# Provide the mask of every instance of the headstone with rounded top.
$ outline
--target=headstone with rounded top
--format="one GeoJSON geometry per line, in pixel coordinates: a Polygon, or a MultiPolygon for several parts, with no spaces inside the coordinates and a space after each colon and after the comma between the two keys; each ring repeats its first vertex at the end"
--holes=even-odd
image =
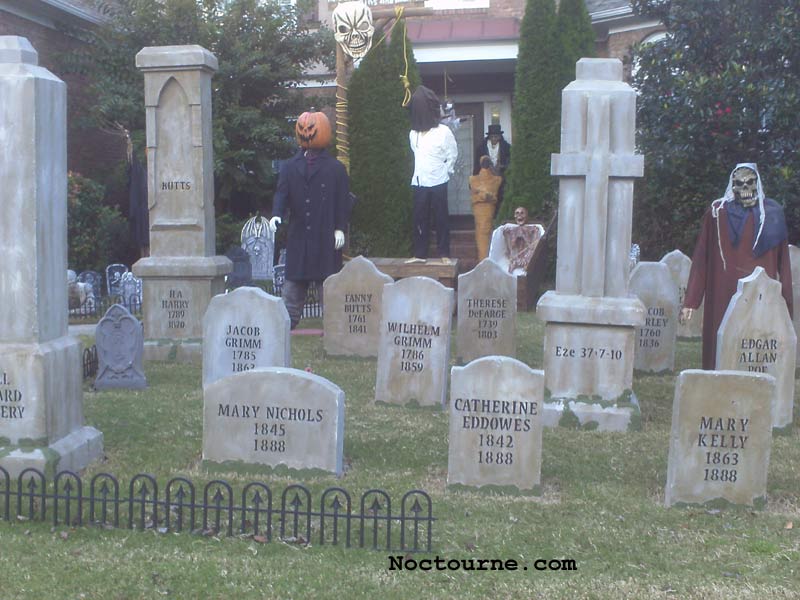
{"type": "MultiPolygon", "coordinates": [[[[666,264],[670,271],[672,277],[678,286],[679,298],[679,307],[683,306],[685,294],[692,263],[691,259],[681,251],[676,249],[668,253],[659,261],[666,264]]],[[[678,323],[678,338],[700,338],[702,335],[703,311],[703,302],[700,306],[692,312],[692,317],[685,323],[678,323]]]]}
{"type": "Polygon", "coordinates": [[[94,385],[97,390],[115,388],[140,389],[148,387],[143,367],[143,333],[142,324],[123,305],[115,304],[110,307],[95,329],[95,335],[98,357],[98,372],[94,385]]]}

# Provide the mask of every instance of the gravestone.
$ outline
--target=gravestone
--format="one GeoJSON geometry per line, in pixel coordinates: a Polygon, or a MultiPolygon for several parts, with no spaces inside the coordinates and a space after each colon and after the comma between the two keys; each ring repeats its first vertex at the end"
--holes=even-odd
{"type": "Polygon", "coordinates": [[[146,360],[173,360],[199,363],[202,359],[202,320],[211,298],[225,290],[224,276],[232,270],[232,263],[225,256],[215,256],[215,241],[211,77],[218,65],[216,57],[199,45],[146,47],[136,55],[136,65],[144,73],[149,220],[150,230],[150,256],[139,260],[133,267],[133,272],[144,281],[143,310],[146,360]]]}
{"type": "Polygon", "coordinates": [[[454,305],[454,291],[428,277],[409,277],[396,282],[384,285],[378,352],[375,401],[396,404],[412,404],[445,408],[445,404],[449,361],[450,338],[454,305]]]}
{"type": "Polygon", "coordinates": [[[92,287],[94,297],[99,300],[103,293],[103,278],[101,274],[95,271],[90,270],[81,272],[78,276],[78,281],[84,283],[91,285],[92,287]]]}
{"type": "Polygon", "coordinates": [[[739,280],[736,294],[732,297],[718,330],[716,365],[717,370],[736,370],[767,373],[776,379],[776,392],[772,410],[773,426],[777,432],[791,430],[793,415],[797,339],[789,312],[781,292],[781,284],[768,276],[762,267],[756,267],[752,274],[739,280]]]}
{"type": "Polygon", "coordinates": [[[678,296],[678,289],[667,265],[660,262],[639,262],[630,276],[630,290],[643,302],[645,309],[645,323],[636,329],[636,341],[634,355],[634,368],[641,371],[657,373],[674,370],[674,364],[678,316],[680,308],[678,296]]]}
{"type": "MultiPolygon", "coordinates": [[[[800,248],[793,245],[789,245],[789,253],[792,276],[793,308],[793,324],[796,335],[800,338],[800,248]]],[[[800,352],[796,352],[796,366],[800,366],[800,352]]]]}
{"type": "Polygon", "coordinates": [[[38,54],[26,38],[0,35],[0,190],[0,255],[3,261],[0,281],[0,464],[13,478],[29,467],[49,473],[59,470],[79,471],[102,455],[103,434],[96,429],[84,425],[83,406],[82,353],[80,341],[68,335],[67,268],[67,221],[66,84],[38,63],[38,54]]]}
{"type": "MultiPolygon", "coordinates": [[[[679,250],[673,250],[665,255],[660,262],[666,264],[669,269],[673,279],[678,286],[679,294],[679,306],[683,307],[686,290],[692,262],[690,258],[679,250]]],[[[699,308],[693,311],[692,317],[685,323],[678,323],[678,337],[683,338],[700,338],[702,335],[703,311],[704,302],[702,302],[699,308]]]]}
{"type": "Polygon", "coordinates": [[[516,353],[516,337],[517,277],[508,273],[491,259],[484,259],[473,270],[458,277],[458,306],[457,315],[456,352],[458,358],[465,363],[483,356],[498,355],[514,357],[516,353]]]}
{"type": "Polygon", "coordinates": [[[325,306],[323,314],[324,348],[327,354],[368,357],[378,355],[379,332],[382,313],[382,301],[384,285],[394,281],[389,275],[381,273],[373,263],[361,255],[345,263],[341,271],[326,278],[323,285],[323,295],[325,306]]]}
{"type": "Polygon", "coordinates": [[[203,353],[203,383],[204,387],[226,376],[258,368],[275,366],[286,367],[291,366],[290,337],[290,319],[282,299],[270,295],[257,287],[240,287],[226,294],[217,295],[210,302],[204,318],[203,353]]]}
{"type": "Polygon", "coordinates": [[[226,252],[226,256],[231,262],[233,266],[232,272],[226,276],[226,290],[232,290],[244,286],[251,286],[253,281],[252,272],[252,267],[250,261],[250,257],[244,249],[238,246],[233,246],[226,252]]]}
{"type": "Polygon", "coordinates": [[[121,294],[122,304],[130,311],[135,312],[141,309],[143,294],[143,283],[141,279],[136,277],[133,273],[129,272],[122,275],[121,282],[121,294]]]}
{"type": "Polygon", "coordinates": [[[643,175],[643,158],[635,153],[635,132],[636,92],[623,81],[622,64],[618,59],[583,59],[577,62],[577,78],[562,91],[561,152],[552,156],[551,173],[559,178],[556,289],[546,292],[537,303],[537,315],[545,321],[544,365],[546,393],[551,397],[545,407],[545,425],[558,424],[620,431],[640,427],[640,411],[632,387],[636,327],[644,322],[644,306],[628,289],[634,179],[643,175]]]}
{"type": "Polygon", "coordinates": [[[129,271],[127,265],[115,263],[116,264],[111,264],[106,267],[106,277],[107,291],[109,296],[122,296],[122,276],[129,271]]]}
{"type": "Polygon", "coordinates": [[[448,484],[476,487],[510,487],[519,492],[539,494],[542,451],[542,417],[544,386],[544,373],[540,370],[536,371],[514,358],[494,356],[476,359],[465,367],[453,367],[451,373],[448,484]]]}
{"type": "Polygon", "coordinates": [[[343,467],[344,415],[345,395],[340,388],[322,377],[300,370],[286,368],[270,367],[256,369],[219,379],[204,389],[203,459],[208,464],[221,464],[227,468],[250,465],[261,465],[273,468],[282,467],[298,470],[319,469],[341,476],[343,467]]]}
{"type": "Polygon", "coordinates": [[[678,504],[703,504],[716,505],[730,503],[735,505],[760,506],[765,503],[767,477],[772,439],[771,430],[771,406],[775,388],[774,378],[770,375],[732,371],[686,370],[678,376],[674,396],[665,499],[666,507],[678,504]]]}
{"type": "Polygon", "coordinates": [[[95,334],[98,359],[98,372],[94,385],[97,390],[116,388],[143,389],[147,387],[147,383],[143,368],[143,333],[142,324],[122,305],[116,304],[111,306],[96,327],[95,334]]]}
{"type": "Polygon", "coordinates": [[[274,235],[270,229],[266,217],[254,216],[246,222],[241,233],[241,245],[248,255],[252,269],[252,277],[256,280],[272,280],[273,276],[274,250],[274,235]]]}

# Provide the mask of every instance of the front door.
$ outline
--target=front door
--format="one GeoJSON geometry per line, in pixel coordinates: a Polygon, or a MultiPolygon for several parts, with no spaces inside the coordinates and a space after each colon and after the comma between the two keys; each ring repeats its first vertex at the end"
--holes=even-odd
{"type": "Polygon", "coordinates": [[[456,115],[464,119],[454,133],[458,148],[458,157],[455,167],[455,171],[448,182],[448,208],[451,215],[471,214],[471,203],[469,185],[469,177],[472,173],[474,147],[473,142],[473,129],[472,116],[456,115]]]}

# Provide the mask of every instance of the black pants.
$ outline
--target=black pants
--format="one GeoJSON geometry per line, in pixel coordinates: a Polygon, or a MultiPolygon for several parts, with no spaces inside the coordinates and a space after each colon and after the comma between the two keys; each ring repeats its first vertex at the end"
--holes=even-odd
{"type": "Polygon", "coordinates": [[[412,186],[413,196],[413,246],[414,256],[420,258],[428,258],[428,253],[430,230],[430,216],[432,211],[437,240],[437,249],[440,257],[450,257],[450,251],[449,218],[447,196],[447,182],[439,185],[431,187],[412,186]]]}
{"type": "MultiPolygon", "coordinates": [[[[290,327],[293,331],[301,320],[310,281],[297,281],[286,279],[282,289],[282,298],[289,314],[290,318],[290,327]]],[[[323,286],[321,281],[316,282],[320,307],[322,308],[323,304],[323,286]]]]}

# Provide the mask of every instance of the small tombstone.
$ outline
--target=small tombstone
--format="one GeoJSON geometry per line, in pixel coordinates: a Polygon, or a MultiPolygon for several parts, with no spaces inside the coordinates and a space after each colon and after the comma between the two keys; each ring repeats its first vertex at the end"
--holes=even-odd
{"type": "Polygon", "coordinates": [[[495,229],[492,235],[489,252],[489,258],[513,275],[520,275],[525,274],[538,244],[545,232],[544,227],[540,224],[519,224],[510,223],[502,225],[495,229]]]}
{"type": "Polygon", "coordinates": [[[393,279],[388,275],[381,273],[373,263],[361,255],[345,263],[340,272],[329,276],[323,283],[323,294],[325,309],[323,314],[324,348],[328,354],[360,356],[364,357],[377,356],[384,284],[392,283],[393,279]]]}
{"type": "Polygon", "coordinates": [[[776,379],[776,392],[772,411],[773,427],[778,430],[791,428],[793,415],[797,339],[786,303],[781,293],[781,284],[768,276],[762,267],[757,267],[751,275],[739,280],[736,294],[732,297],[718,330],[716,368],[722,369],[767,373],[776,379]]]}
{"type": "Polygon", "coordinates": [[[92,286],[93,294],[97,300],[99,299],[103,292],[103,279],[101,274],[95,271],[84,271],[79,274],[77,278],[78,282],[85,283],[92,286]]]}
{"type": "Polygon", "coordinates": [[[129,271],[128,267],[123,264],[111,264],[106,267],[106,278],[107,292],[109,296],[121,296],[121,284],[122,276],[129,271]]]}
{"type": "Polygon", "coordinates": [[[233,263],[233,271],[226,276],[226,288],[229,290],[244,286],[248,286],[252,284],[252,267],[249,256],[245,250],[238,246],[232,246],[226,253],[226,257],[233,263]]]}
{"type": "Polygon", "coordinates": [[[484,259],[473,270],[458,277],[458,299],[456,344],[457,355],[461,361],[468,362],[479,357],[493,355],[514,356],[516,352],[516,336],[517,278],[510,274],[491,259],[484,259]]]}
{"type": "MultiPolygon", "coordinates": [[[[678,286],[679,296],[679,306],[683,307],[686,290],[692,262],[690,258],[679,250],[673,250],[665,255],[660,262],[666,264],[670,271],[672,277],[678,286]]],[[[685,338],[700,338],[702,335],[703,311],[703,302],[700,307],[693,311],[692,317],[685,323],[678,323],[678,337],[685,338]]]]}
{"type": "Polygon", "coordinates": [[[775,392],[775,379],[769,375],[736,371],[716,371],[688,370],[680,373],[675,389],[665,497],[666,506],[677,504],[716,504],[722,501],[738,505],[763,505],[766,498],[766,486],[772,438],[771,413],[772,399],[775,392]]]}
{"type": "MultiPolygon", "coordinates": [[[[789,253],[792,276],[793,306],[793,323],[796,335],[800,338],[800,248],[793,245],[789,245],[789,253]]],[[[800,352],[796,352],[796,366],[800,366],[800,352]]]]}
{"type": "Polygon", "coordinates": [[[539,493],[542,447],[544,371],[534,370],[514,358],[493,356],[480,358],[463,367],[453,367],[451,373],[448,484],[472,486],[511,486],[520,492],[539,493]]]}
{"type": "Polygon", "coordinates": [[[142,304],[142,295],[143,291],[142,284],[142,280],[129,271],[122,275],[120,285],[120,291],[122,298],[122,303],[131,311],[138,311],[142,304]]]}
{"type": "Polygon", "coordinates": [[[678,289],[666,265],[659,262],[639,262],[631,274],[629,285],[631,293],[639,297],[645,307],[645,323],[636,328],[636,337],[634,357],[634,369],[646,372],[654,372],[673,371],[674,363],[678,316],[680,308],[678,297],[678,289]]]}
{"type": "Polygon", "coordinates": [[[270,295],[257,287],[240,287],[227,294],[216,295],[210,302],[204,318],[203,333],[203,385],[207,386],[226,376],[263,367],[289,367],[291,363],[290,340],[290,319],[282,299],[270,295]]]}
{"type": "Polygon", "coordinates": [[[274,248],[274,235],[271,231],[266,217],[256,216],[246,222],[241,233],[241,247],[247,252],[252,269],[252,278],[256,280],[271,280],[273,276],[274,248]]]}
{"type": "Polygon", "coordinates": [[[434,406],[444,408],[446,393],[452,319],[454,304],[454,291],[428,277],[408,277],[397,282],[384,285],[378,354],[375,401],[396,404],[417,404],[421,406],[434,406]]]}
{"type": "Polygon", "coordinates": [[[341,476],[343,467],[344,410],[345,394],[338,386],[319,376],[292,368],[268,367],[240,373],[217,380],[204,389],[203,458],[210,463],[229,463],[225,466],[234,467],[238,464],[277,467],[282,465],[291,469],[321,469],[341,476]]]}
{"type": "Polygon", "coordinates": [[[111,306],[96,327],[95,334],[98,357],[98,374],[94,385],[97,390],[115,388],[140,389],[148,387],[143,368],[143,326],[123,305],[117,304],[111,306]]]}

